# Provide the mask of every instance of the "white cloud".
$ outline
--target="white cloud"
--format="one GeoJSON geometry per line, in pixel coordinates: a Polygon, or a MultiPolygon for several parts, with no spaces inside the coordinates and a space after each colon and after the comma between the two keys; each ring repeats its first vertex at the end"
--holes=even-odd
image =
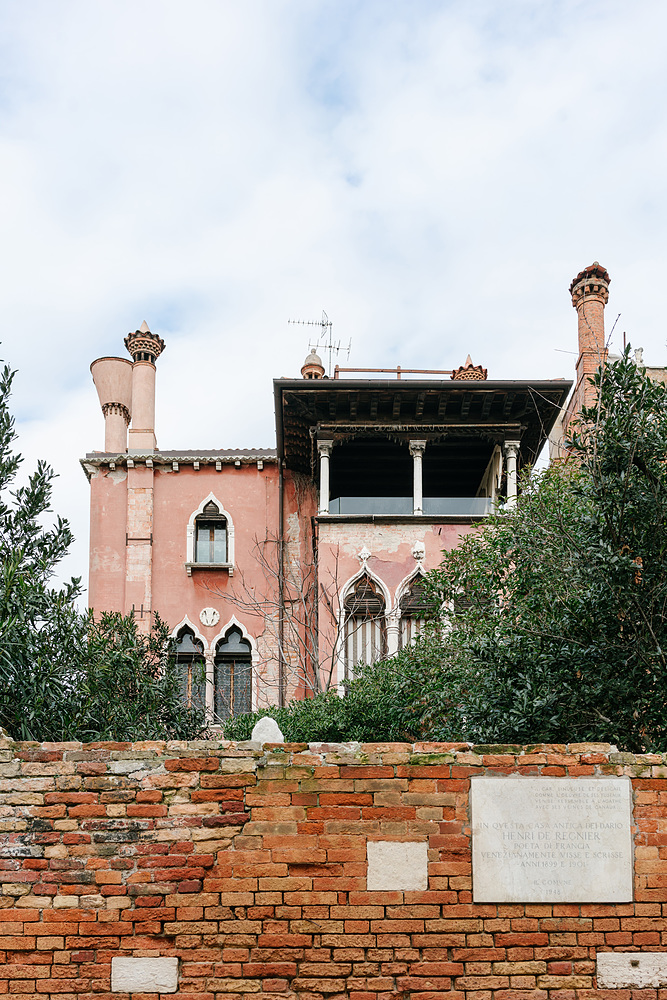
{"type": "Polygon", "coordinates": [[[497,377],[570,377],[575,349],[576,323],[566,290],[576,271],[598,258],[613,275],[608,314],[654,364],[667,356],[656,280],[665,266],[665,39],[667,8],[657,0],[630,5],[602,0],[467,2],[315,0],[135,0],[93,5],[85,0],[33,0],[0,6],[0,219],[0,317],[3,354],[20,370],[14,396],[23,452],[30,458],[45,457],[59,470],[56,509],[70,517],[79,540],[69,570],[86,573],[87,487],[76,457],[103,444],[103,426],[87,366],[98,355],[123,354],[122,337],[144,320],[168,342],[158,366],[158,437],[162,447],[272,445],[271,377],[298,374],[311,331],[287,324],[287,318],[317,319],[325,307],[334,322],[334,336],[353,342],[352,364],[452,368],[469,352],[497,377]]]}

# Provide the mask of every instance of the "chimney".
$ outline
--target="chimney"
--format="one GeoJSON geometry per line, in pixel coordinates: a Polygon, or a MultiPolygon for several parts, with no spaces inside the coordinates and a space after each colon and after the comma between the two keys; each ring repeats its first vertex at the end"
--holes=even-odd
{"type": "Polygon", "coordinates": [[[579,352],[576,368],[576,381],[572,411],[573,416],[579,412],[582,406],[592,406],[595,402],[596,396],[594,387],[588,381],[599,368],[603,367],[607,359],[604,325],[604,311],[609,295],[610,278],[608,272],[597,261],[580,272],[572,282],[569,289],[572,297],[572,303],[578,313],[578,332],[579,352]]]}
{"type": "Polygon", "coordinates": [[[127,450],[127,428],[130,422],[132,409],[132,366],[130,362],[121,358],[106,357],[98,359],[92,363],[90,369],[98,394],[105,421],[105,452],[109,453],[124,454],[127,450]]]}
{"type": "Polygon", "coordinates": [[[132,425],[129,432],[129,448],[130,454],[153,452],[157,448],[154,428],[155,418],[155,361],[164,349],[164,341],[158,336],[151,333],[145,320],[139,330],[128,334],[125,340],[125,346],[133,358],[132,371],[132,425]]]}
{"type": "Polygon", "coordinates": [[[305,360],[301,370],[302,377],[305,379],[320,379],[324,377],[325,370],[322,364],[321,358],[317,354],[313,347],[305,360]]]}

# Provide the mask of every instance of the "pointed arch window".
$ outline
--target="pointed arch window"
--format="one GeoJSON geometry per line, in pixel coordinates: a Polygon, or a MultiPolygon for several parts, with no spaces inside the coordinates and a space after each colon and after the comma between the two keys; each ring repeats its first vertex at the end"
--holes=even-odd
{"type": "Polygon", "coordinates": [[[174,659],[177,667],[183,701],[188,705],[204,710],[206,705],[206,672],[203,645],[191,629],[184,627],[177,634],[174,653],[174,659]]]}
{"type": "Polygon", "coordinates": [[[380,590],[368,575],[363,575],[357,582],[353,589],[344,600],[344,626],[343,630],[345,671],[346,678],[352,678],[357,663],[370,664],[387,655],[386,612],[385,600],[380,590]]]}
{"type": "Polygon", "coordinates": [[[252,709],[252,656],[250,643],[244,638],[240,629],[232,626],[216,645],[214,665],[214,707],[216,716],[222,720],[240,714],[249,713],[252,709]]]}
{"type": "Polygon", "coordinates": [[[195,563],[200,564],[206,564],[210,565],[227,564],[228,560],[227,529],[227,521],[214,501],[209,501],[204,507],[202,513],[195,519],[195,563]]]}
{"type": "Polygon", "coordinates": [[[433,615],[435,608],[433,598],[427,593],[424,578],[420,575],[413,577],[404,591],[399,601],[400,619],[400,647],[405,648],[414,642],[424,629],[427,619],[433,615]]]}

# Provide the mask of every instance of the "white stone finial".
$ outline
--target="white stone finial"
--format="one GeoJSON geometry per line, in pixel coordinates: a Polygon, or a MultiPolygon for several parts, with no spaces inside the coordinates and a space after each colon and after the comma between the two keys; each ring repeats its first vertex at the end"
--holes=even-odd
{"type": "Polygon", "coordinates": [[[372,554],[365,544],[358,554],[358,558],[361,564],[365,564],[372,554]]]}
{"type": "Polygon", "coordinates": [[[423,561],[425,557],[425,545],[423,541],[418,540],[413,544],[412,551],[413,558],[419,562],[423,561]]]}
{"type": "Polygon", "coordinates": [[[269,716],[264,716],[258,720],[253,728],[251,738],[252,742],[267,743],[284,743],[284,737],[275,719],[269,716]]]}
{"type": "Polygon", "coordinates": [[[144,333],[149,333],[151,332],[146,321],[144,320],[141,325],[139,329],[139,332],[144,333]]]}
{"type": "Polygon", "coordinates": [[[643,351],[644,349],[640,347],[634,351],[634,360],[636,365],[640,367],[644,367],[643,356],[643,351]]]}

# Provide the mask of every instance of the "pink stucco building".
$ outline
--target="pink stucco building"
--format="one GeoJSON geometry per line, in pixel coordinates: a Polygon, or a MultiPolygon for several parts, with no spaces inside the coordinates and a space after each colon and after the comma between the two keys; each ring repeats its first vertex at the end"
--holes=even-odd
{"type": "Polygon", "coordinates": [[[341,685],[359,663],[396,651],[420,630],[425,608],[420,578],[501,500],[514,501],[518,470],[536,459],[572,387],[563,379],[548,381],[492,380],[469,360],[455,371],[337,369],[329,379],[317,354],[309,354],[298,377],[273,381],[277,435],[276,448],[174,451],[157,448],[154,421],[156,363],[165,343],[144,325],[125,339],[131,359],[100,358],[90,366],[105,419],[105,447],[82,460],[91,488],[90,603],[95,610],[133,610],[145,630],[157,611],[177,638],[186,696],[200,700],[218,717],[304,696],[323,687],[341,685]]]}

